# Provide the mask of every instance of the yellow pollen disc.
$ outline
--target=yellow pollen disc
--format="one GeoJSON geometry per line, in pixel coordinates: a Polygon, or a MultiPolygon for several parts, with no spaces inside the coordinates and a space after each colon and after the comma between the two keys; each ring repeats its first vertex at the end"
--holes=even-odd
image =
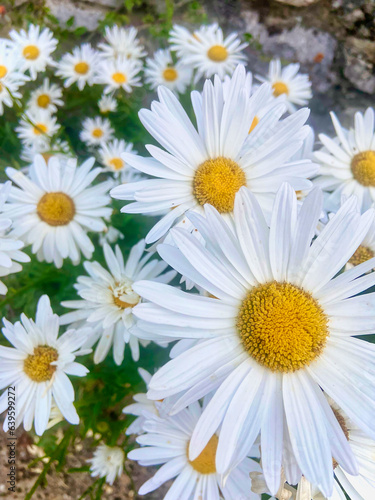
{"type": "Polygon", "coordinates": [[[28,356],[24,361],[24,372],[28,375],[30,379],[36,382],[43,382],[47,381],[51,379],[56,369],[56,365],[51,365],[50,363],[58,359],[58,354],[57,350],[51,347],[47,346],[39,346],[34,349],[33,354],[28,356]]]}
{"type": "Polygon", "coordinates": [[[103,136],[103,132],[102,129],[98,128],[96,128],[92,130],[92,136],[96,138],[101,138],[103,136]]]}
{"type": "Polygon", "coordinates": [[[112,158],[109,162],[110,165],[116,170],[120,170],[122,169],[124,165],[124,161],[120,158],[112,158]]]}
{"type": "Polygon", "coordinates": [[[374,253],[370,248],[360,245],[348,262],[354,266],[356,266],[367,261],[368,260],[374,257],[374,253]]]}
{"type": "Polygon", "coordinates": [[[47,164],[49,160],[53,155],[54,154],[47,153],[41,153],[41,154],[44,159],[47,164]]]}
{"type": "Polygon", "coordinates": [[[198,473],[203,474],[211,474],[216,472],[216,466],[215,462],[218,443],[218,437],[214,434],[201,453],[195,460],[191,461],[189,460],[190,464],[198,473]]]}
{"type": "Polygon", "coordinates": [[[258,124],[259,122],[259,120],[257,116],[255,116],[252,122],[249,130],[249,134],[251,133],[258,124]]]}
{"type": "Polygon", "coordinates": [[[122,84],[126,83],[127,79],[126,75],[125,74],[120,72],[115,72],[117,73],[112,74],[112,78],[114,82],[118,84],[122,84]]]}
{"type": "Polygon", "coordinates": [[[285,83],[281,82],[275,82],[272,86],[273,90],[273,94],[276,98],[277,97],[283,94],[289,94],[289,90],[287,85],[285,83]]]}
{"type": "Polygon", "coordinates": [[[89,65],[85,62],[82,61],[82,62],[77,63],[74,67],[75,72],[79,74],[84,75],[89,71],[89,65]]]}
{"type": "Polygon", "coordinates": [[[275,281],[253,288],[242,303],[237,320],[237,328],[246,351],[260,364],[274,371],[283,372],[292,372],[309,364],[323,351],[328,334],[328,320],[321,307],[310,294],[289,283],[280,283],[275,281]]]}
{"type": "Polygon", "coordinates": [[[61,226],[69,224],[74,217],[75,213],[75,206],[73,201],[69,196],[62,192],[49,192],[44,194],[38,203],[37,208],[37,213],[41,220],[52,226],[61,226]]]}
{"type": "Polygon", "coordinates": [[[48,130],[46,125],[41,123],[37,123],[33,129],[34,134],[37,135],[45,134],[47,131],[48,130]]]}
{"type": "Polygon", "coordinates": [[[224,157],[217,157],[219,158],[207,160],[197,168],[193,181],[193,193],[199,204],[203,205],[207,203],[212,205],[221,213],[227,213],[232,211],[234,206],[235,196],[238,191],[241,187],[246,185],[246,177],[244,172],[238,164],[232,160],[224,157]]]}
{"type": "Polygon", "coordinates": [[[8,71],[7,69],[4,65],[0,65],[0,78],[2,78],[6,76],[8,71]]]}
{"type": "Polygon", "coordinates": [[[46,94],[41,94],[37,99],[37,103],[39,107],[46,108],[47,108],[51,101],[50,97],[46,94]]]}
{"type": "Polygon", "coordinates": [[[23,50],[23,55],[25,59],[30,60],[35,60],[39,57],[40,53],[40,51],[38,47],[34,45],[27,45],[29,46],[25,46],[23,50]]]}
{"type": "Polygon", "coordinates": [[[123,309],[131,307],[131,308],[135,306],[137,304],[131,304],[127,302],[121,300],[119,297],[113,296],[113,299],[116,306],[123,309]]]}
{"type": "Polygon", "coordinates": [[[2,84],[0,82],[0,94],[2,92],[3,88],[4,88],[2,84]]]}
{"type": "Polygon", "coordinates": [[[225,61],[228,57],[228,52],[226,48],[224,46],[220,45],[214,45],[207,51],[207,55],[209,59],[215,62],[221,62],[225,61]]]}
{"type": "Polygon", "coordinates": [[[163,72],[163,77],[165,81],[171,82],[175,81],[178,77],[178,73],[174,68],[170,67],[171,68],[166,68],[163,72]]]}
{"type": "Polygon", "coordinates": [[[354,156],[351,162],[351,169],[354,179],[359,183],[364,186],[370,186],[375,187],[375,151],[370,150],[368,151],[360,152],[354,156]]]}

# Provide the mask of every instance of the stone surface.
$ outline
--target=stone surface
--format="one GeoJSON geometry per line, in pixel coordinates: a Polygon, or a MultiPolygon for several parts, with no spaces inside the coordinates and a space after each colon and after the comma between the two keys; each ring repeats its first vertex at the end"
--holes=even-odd
{"type": "Polygon", "coordinates": [[[92,31],[96,29],[100,20],[104,19],[106,13],[106,9],[100,6],[87,4],[88,3],[82,3],[72,0],[46,0],[45,4],[50,10],[52,15],[58,19],[63,24],[72,17],[74,17],[73,29],[82,25],[89,30],[92,31]]]}
{"type": "Polygon", "coordinates": [[[319,2],[321,0],[274,0],[279,3],[285,4],[296,7],[306,7],[312,4],[319,2]]]}

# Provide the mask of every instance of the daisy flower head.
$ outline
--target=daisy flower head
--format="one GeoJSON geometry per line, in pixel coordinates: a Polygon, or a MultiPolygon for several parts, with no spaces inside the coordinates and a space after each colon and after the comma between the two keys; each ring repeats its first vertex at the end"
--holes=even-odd
{"type": "Polygon", "coordinates": [[[171,48],[178,56],[182,58],[189,54],[189,49],[193,39],[194,39],[194,35],[186,28],[180,25],[174,25],[172,29],[169,34],[169,43],[171,48]]]}
{"type": "Polygon", "coordinates": [[[101,114],[105,114],[116,111],[117,109],[117,102],[115,98],[109,95],[103,94],[101,98],[98,102],[98,106],[101,114]]]}
{"type": "Polygon", "coordinates": [[[329,193],[326,200],[326,210],[336,211],[341,201],[342,196],[349,197],[352,193],[357,197],[362,211],[370,207],[375,201],[375,131],[374,127],[375,115],[373,108],[368,108],[364,114],[357,112],[354,118],[354,127],[349,130],[343,128],[335,114],[331,111],[331,118],[337,135],[333,140],[324,134],[319,134],[319,138],[324,147],[320,150],[315,152],[315,157],[320,164],[320,176],[313,182],[329,193]]]}
{"type": "Polygon", "coordinates": [[[129,168],[126,164],[122,157],[123,153],[129,153],[138,154],[133,148],[133,143],[127,143],[123,140],[115,139],[112,142],[104,143],[98,151],[101,163],[105,166],[108,171],[113,173],[117,177],[123,177],[126,172],[129,168]]]}
{"type": "MultiPolygon", "coordinates": [[[[20,262],[25,263],[31,261],[28,255],[21,251],[24,245],[23,242],[15,238],[9,237],[8,233],[12,223],[10,219],[0,217],[0,276],[3,277],[21,271],[22,269],[20,262]]],[[[0,186],[0,215],[5,203],[8,198],[11,187],[11,182],[9,181],[0,186]]],[[[8,290],[5,284],[0,280],[0,294],[5,295],[8,290]]]]}
{"type": "Polygon", "coordinates": [[[280,121],[286,106],[282,103],[268,111],[253,132],[249,134],[252,123],[261,105],[268,102],[269,85],[262,86],[250,98],[246,89],[246,73],[243,66],[239,66],[232,77],[226,97],[223,92],[222,83],[217,76],[213,82],[206,81],[202,94],[194,91],[191,96],[198,127],[193,125],[176,96],[163,86],[158,89],[159,102],[153,103],[150,110],[141,110],[139,116],[145,127],[164,149],[151,145],[145,146],[153,158],[145,158],[126,153],[122,156],[130,166],[153,177],[139,182],[115,187],[110,194],[115,198],[134,202],[122,208],[122,212],[150,214],[165,211],[166,215],[156,224],[146,237],[147,244],[156,241],[166,234],[171,226],[179,222],[188,209],[203,211],[203,204],[210,203],[229,219],[233,211],[235,195],[242,185],[249,186],[269,216],[276,191],[283,181],[289,181],[296,190],[309,189],[312,183],[306,179],[315,174],[318,168],[309,160],[288,162],[289,158],[301,147],[308,130],[304,125],[309,113],[306,109],[302,110],[290,117],[280,121]]]}
{"type": "Polygon", "coordinates": [[[56,267],[61,268],[64,260],[69,257],[76,266],[80,260],[80,251],[86,258],[90,259],[95,248],[87,235],[87,231],[102,232],[105,226],[103,218],[108,218],[113,211],[108,205],[110,200],[107,192],[112,185],[112,181],[102,182],[92,187],[90,185],[102,170],[101,168],[92,168],[94,164],[93,158],[87,160],[78,168],[76,159],[70,159],[63,161],[56,157],[51,157],[47,164],[41,155],[36,155],[27,176],[21,172],[12,168],[6,168],[7,176],[19,187],[12,187],[8,201],[3,208],[3,214],[13,216],[13,226],[11,235],[20,238],[28,245],[32,245],[31,250],[40,261],[54,262],[56,267]]]}
{"type": "Polygon", "coordinates": [[[90,146],[95,146],[102,145],[112,139],[114,131],[109,120],[105,118],[97,117],[93,118],[87,118],[83,121],[82,126],[82,130],[80,133],[80,140],[90,146]]]}
{"type": "Polygon", "coordinates": [[[123,58],[136,60],[140,59],[146,55],[143,45],[139,41],[137,37],[138,33],[137,29],[134,27],[124,28],[116,25],[112,27],[106,26],[105,31],[105,39],[107,43],[102,42],[98,44],[98,47],[101,51],[103,57],[111,59],[123,58]]]}
{"type": "Polygon", "coordinates": [[[190,459],[188,454],[189,444],[202,411],[201,404],[195,402],[175,415],[167,418],[161,418],[156,415],[149,415],[143,426],[145,434],[135,439],[141,448],[130,451],[127,455],[129,459],[138,461],[141,466],[162,465],[152,478],[142,485],[139,491],[139,495],[144,495],[155,490],[169,480],[174,479],[173,483],[163,500],[182,499],[190,500],[200,498],[206,500],[217,500],[221,498],[225,500],[238,499],[259,500],[260,496],[251,492],[251,481],[249,471],[260,470],[257,462],[245,456],[231,472],[223,485],[222,476],[218,473],[215,461],[215,457],[219,439],[218,435],[214,433],[201,452],[194,460],[190,459]]]}
{"type": "Polygon", "coordinates": [[[297,108],[308,104],[309,100],[312,98],[311,85],[308,74],[299,74],[300,65],[298,63],[290,64],[283,68],[282,67],[279,59],[270,61],[268,76],[264,77],[260,75],[256,75],[256,78],[261,82],[269,82],[272,86],[274,96],[277,97],[283,95],[290,113],[295,112],[297,108]]]}
{"type": "Polygon", "coordinates": [[[19,125],[15,129],[18,136],[25,146],[45,147],[50,144],[50,140],[59,130],[60,126],[57,122],[56,117],[52,116],[48,110],[39,108],[35,108],[26,112],[24,117],[22,117],[19,125]]]}
{"type": "Polygon", "coordinates": [[[73,156],[69,144],[65,140],[57,139],[52,142],[39,143],[35,143],[35,142],[30,145],[24,144],[20,156],[22,160],[30,164],[32,164],[36,155],[41,154],[46,162],[53,156],[57,156],[62,160],[73,156]]]}
{"type": "Polygon", "coordinates": [[[167,264],[158,260],[150,260],[153,255],[150,251],[144,255],[145,243],[142,239],[131,250],[128,258],[125,262],[118,244],[113,251],[108,244],[104,244],[103,248],[107,269],[97,262],[85,262],[84,267],[89,276],[80,276],[75,287],[81,300],[63,301],[62,306],[76,310],[61,316],[61,324],[68,324],[83,320],[87,321],[95,331],[91,345],[99,340],[94,356],[94,363],[101,363],[113,345],[113,356],[116,364],[120,365],[124,358],[124,345],[129,344],[134,362],[139,360],[139,339],[132,334],[132,328],[135,324],[135,319],[132,312],[134,307],[141,300],[140,296],[133,291],[133,286],[139,279],[148,279],[168,283],[175,275],[174,271],[164,273],[167,264]]]}
{"type": "Polygon", "coordinates": [[[32,80],[36,79],[38,73],[46,70],[47,65],[54,66],[55,64],[51,56],[57,46],[57,40],[53,37],[53,33],[47,28],[42,29],[38,26],[30,24],[28,30],[21,29],[20,32],[13,29],[8,33],[13,42],[15,54],[19,61],[20,70],[29,72],[32,80]]]}
{"type": "Polygon", "coordinates": [[[91,464],[90,467],[91,477],[105,477],[108,484],[112,485],[116,478],[120,477],[123,471],[125,456],[123,449],[117,446],[109,446],[102,444],[95,450],[93,458],[86,461],[91,464]]]}
{"type": "Polygon", "coordinates": [[[86,43],[78,47],[74,47],[72,53],[65,53],[57,65],[56,75],[65,80],[64,87],[69,87],[76,82],[78,87],[81,92],[86,85],[93,85],[100,57],[97,51],[93,49],[91,45],[86,43]]]}
{"type": "Polygon", "coordinates": [[[13,107],[13,101],[11,95],[15,98],[19,99],[22,98],[22,94],[18,91],[19,87],[25,84],[29,79],[24,73],[18,70],[17,63],[17,59],[14,54],[14,51],[10,49],[6,41],[0,41],[0,115],[4,114],[4,106],[13,107]]]}
{"type": "Polygon", "coordinates": [[[170,51],[166,49],[158,49],[152,58],[147,58],[145,72],[145,81],[150,85],[152,89],[156,89],[159,85],[163,85],[171,90],[175,91],[178,93],[184,93],[187,87],[191,83],[192,77],[192,72],[191,68],[180,61],[174,62],[170,51]]]}
{"type": "Polygon", "coordinates": [[[356,198],[348,199],[312,243],[322,208],[322,192],[317,188],[309,194],[297,212],[296,191],[285,182],[277,192],[269,228],[255,195],[243,186],[237,195],[232,228],[228,226],[221,215],[210,205],[205,206],[205,217],[192,211],[188,216],[205,240],[204,245],[188,231],[176,227],[170,232],[175,245],[159,245],[158,252],[168,264],[207,291],[211,297],[195,295],[158,283],[138,282],[133,288],[147,302],[137,305],[133,313],[139,318],[137,332],[147,331],[149,340],[157,339],[158,335],[195,340],[193,347],[176,356],[157,372],[150,381],[148,397],[157,400],[172,396],[177,398],[172,413],[213,391],[213,396],[199,420],[190,441],[189,456],[192,461],[200,454],[217,428],[221,428],[215,464],[219,473],[226,474],[244,457],[260,432],[263,470],[272,495],[278,490],[282,465],[289,484],[296,484],[303,475],[329,497],[333,490],[332,456],[348,474],[358,474],[357,464],[344,433],[323,394],[322,388],[360,429],[371,437],[375,437],[374,361],[375,345],[355,337],[373,333],[375,324],[375,294],[357,295],[375,284],[375,273],[362,276],[374,266],[374,258],[335,277],[358,247],[373,220],[374,211],[370,210],[361,216],[356,209],[356,198]]]}
{"type": "Polygon", "coordinates": [[[107,94],[122,89],[131,94],[133,87],[137,87],[141,86],[141,82],[139,74],[142,68],[142,64],[138,60],[128,59],[123,56],[113,60],[105,59],[100,62],[95,82],[101,84],[105,85],[103,93],[107,94]]]}
{"type": "MultiPolygon", "coordinates": [[[[74,400],[74,390],[68,375],[84,376],[89,372],[84,366],[75,361],[76,356],[85,354],[89,351],[80,349],[90,329],[70,330],[59,336],[59,317],[53,313],[48,296],[44,295],[38,301],[35,321],[22,314],[20,321],[13,324],[4,318],[3,334],[14,347],[0,346],[1,388],[15,386],[18,402],[16,406],[16,415],[15,426],[18,427],[22,422],[26,431],[31,430],[34,421],[35,431],[38,435],[42,435],[47,427],[51,413],[52,398],[65,419],[72,424],[79,424],[79,418],[73,404],[74,400]]],[[[0,412],[4,412],[7,407],[7,390],[0,397],[0,412]]],[[[8,416],[4,423],[4,430],[8,429],[8,416]]]]}
{"type": "Polygon", "coordinates": [[[62,96],[62,91],[61,87],[56,84],[50,82],[48,78],[45,78],[42,85],[31,93],[30,99],[28,103],[28,108],[32,110],[37,109],[42,109],[52,113],[56,112],[58,106],[62,106],[64,104],[61,98],[62,96]]]}

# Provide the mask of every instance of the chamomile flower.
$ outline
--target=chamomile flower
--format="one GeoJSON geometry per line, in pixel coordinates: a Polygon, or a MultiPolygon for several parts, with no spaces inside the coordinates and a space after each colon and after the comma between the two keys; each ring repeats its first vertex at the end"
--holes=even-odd
{"type": "Polygon", "coordinates": [[[108,119],[99,117],[94,118],[87,118],[83,121],[82,126],[82,130],[80,133],[80,137],[81,141],[89,145],[95,146],[102,145],[107,142],[112,138],[114,132],[108,119]]]}
{"type": "Polygon", "coordinates": [[[127,152],[129,153],[138,154],[133,148],[133,143],[127,143],[123,140],[114,139],[112,142],[106,143],[102,145],[98,152],[101,163],[105,166],[107,170],[113,173],[116,177],[120,177],[124,183],[127,172],[127,170],[132,169],[126,165],[125,161],[122,157],[122,154],[127,152]]]}
{"type": "Polygon", "coordinates": [[[178,93],[184,93],[187,87],[191,83],[192,77],[192,72],[191,68],[178,61],[174,64],[170,51],[165,49],[160,49],[155,52],[153,58],[146,59],[145,76],[145,81],[150,85],[152,89],[156,89],[159,85],[163,85],[171,90],[175,91],[178,93]]]}
{"type": "Polygon", "coordinates": [[[217,428],[221,428],[216,458],[217,472],[226,474],[244,457],[260,432],[263,470],[270,492],[274,495],[279,488],[281,465],[290,484],[296,484],[303,475],[329,497],[333,490],[332,456],[348,474],[358,474],[357,463],[344,434],[321,390],[322,388],[360,429],[375,438],[374,360],[375,346],[355,336],[373,333],[375,324],[375,293],[354,296],[375,284],[375,273],[364,276],[375,264],[373,259],[335,277],[362,241],[374,217],[373,209],[361,216],[356,209],[356,198],[350,198],[311,244],[322,209],[322,193],[317,188],[308,195],[297,214],[296,192],[285,182],[277,193],[269,228],[254,194],[244,187],[237,193],[232,227],[228,227],[221,215],[210,205],[205,206],[205,217],[192,211],[188,217],[206,241],[203,245],[188,231],[178,228],[172,230],[174,245],[159,245],[158,251],[166,262],[210,293],[211,297],[190,294],[166,285],[141,281],[134,286],[135,292],[148,302],[137,305],[133,312],[139,319],[137,332],[147,331],[149,340],[170,335],[172,339],[190,339],[199,342],[170,361],[155,374],[149,384],[148,397],[155,400],[177,396],[171,413],[176,413],[192,401],[215,391],[196,426],[189,444],[189,456],[192,461],[202,452],[217,428]]]}
{"type": "Polygon", "coordinates": [[[19,125],[15,129],[19,138],[25,146],[45,147],[50,144],[50,140],[59,130],[60,126],[57,122],[56,117],[52,116],[47,110],[38,108],[38,109],[29,110],[25,113],[25,117],[22,117],[19,125]]]}
{"type": "MultiPolygon", "coordinates": [[[[4,219],[0,218],[0,278],[23,270],[20,262],[25,263],[31,261],[28,255],[21,251],[24,245],[23,242],[8,235],[12,222],[10,219],[4,219]]],[[[5,203],[9,195],[11,184],[9,181],[0,187],[0,214],[2,211],[5,203]]],[[[8,290],[5,284],[0,280],[0,294],[5,295],[8,290]]]]}
{"type": "Polygon", "coordinates": [[[136,28],[132,27],[126,28],[116,26],[111,27],[107,26],[105,29],[105,39],[107,43],[99,43],[98,47],[105,58],[116,59],[120,57],[124,57],[128,59],[140,59],[147,54],[137,38],[138,32],[136,28]]]}
{"type": "Polygon", "coordinates": [[[96,262],[85,262],[84,267],[89,276],[80,276],[75,287],[82,300],[66,301],[62,302],[63,306],[77,310],[66,314],[61,317],[61,324],[68,324],[83,320],[87,321],[93,328],[96,334],[92,339],[92,345],[99,340],[94,356],[94,363],[101,363],[113,344],[113,356],[116,364],[120,365],[124,358],[124,345],[129,344],[134,362],[139,359],[139,347],[138,338],[132,335],[131,330],[135,323],[133,308],[141,299],[133,290],[133,284],[139,280],[146,277],[151,280],[167,283],[175,276],[175,271],[164,273],[168,265],[158,260],[150,260],[153,255],[150,251],[144,256],[145,243],[143,239],[131,249],[128,259],[125,262],[119,246],[117,244],[114,252],[107,243],[102,246],[108,270],[96,262]]]}
{"type": "Polygon", "coordinates": [[[13,107],[12,95],[15,98],[20,99],[23,95],[17,90],[30,78],[17,69],[17,59],[14,54],[14,51],[10,49],[6,42],[0,40],[0,115],[4,114],[4,106],[13,107]]]}
{"type": "Polygon", "coordinates": [[[30,99],[28,103],[28,108],[32,110],[37,109],[42,109],[47,111],[53,113],[57,111],[57,107],[63,105],[62,96],[62,91],[61,87],[56,84],[50,82],[48,78],[45,78],[42,85],[31,93],[30,99]]]}
{"type": "Polygon", "coordinates": [[[141,110],[139,116],[146,129],[156,138],[166,151],[153,145],[146,146],[153,158],[145,158],[125,153],[122,158],[132,167],[155,178],[116,187],[111,192],[113,198],[135,201],[122,208],[122,212],[148,214],[166,212],[165,216],[156,224],[146,237],[147,244],[162,238],[173,225],[179,222],[188,209],[202,211],[204,204],[209,203],[229,218],[233,211],[235,195],[241,186],[248,185],[266,212],[270,216],[275,193],[283,181],[289,181],[296,190],[310,189],[312,183],[306,178],[316,174],[317,168],[309,159],[288,163],[288,159],[299,150],[309,129],[303,125],[308,116],[308,110],[302,110],[280,122],[280,118],[286,107],[281,103],[269,110],[252,133],[248,133],[261,104],[268,102],[269,85],[262,86],[251,98],[245,88],[246,76],[244,67],[240,66],[236,69],[224,98],[221,81],[216,77],[214,83],[207,81],[204,86],[203,93],[192,92],[192,100],[199,130],[194,127],[177,98],[171,91],[163,87],[158,87],[159,102],[152,104],[151,110],[141,110]]]}
{"type": "Polygon", "coordinates": [[[111,60],[105,59],[100,62],[98,69],[98,73],[95,81],[97,83],[105,85],[103,92],[107,94],[117,90],[122,89],[130,94],[134,87],[142,86],[139,74],[142,68],[141,62],[131,59],[127,59],[124,57],[119,57],[115,60],[111,60]]]}
{"type": "Polygon", "coordinates": [[[215,457],[219,439],[215,432],[200,454],[194,460],[190,460],[188,454],[189,444],[202,411],[200,404],[196,402],[172,417],[161,418],[156,415],[149,415],[143,426],[145,434],[135,439],[142,447],[128,452],[128,459],[137,460],[141,466],[162,465],[152,478],[142,485],[139,491],[139,495],[144,495],[155,490],[167,481],[174,479],[173,483],[163,500],[171,500],[179,499],[190,500],[201,498],[203,500],[218,500],[222,498],[226,500],[259,500],[260,496],[251,491],[250,471],[259,470],[259,465],[252,459],[245,457],[239,461],[236,467],[228,476],[224,482],[215,465],[215,457]]]}
{"type": "Polygon", "coordinates": [[[256,75],[257,79],[262,82],[267,82],[271,84],[273,89],[273,93],[275,97],[282,95],[284,96],[289,112],[291,113],[295,112],[297,108],[306,105],[312,97],[311,83],[307,74],[298,74],[300,67],[298,63],[294,64],[290,64],[283,68],[281,66],[280,59],[270,61],[268,76],[264,77],[260,75],[256,75]]]}
{"type": "Polygon", "coordinates": [[[7,176],[19,187],[12,187],[8,201],[5,205],[3,211],[4,216],[11,215],[13,219],[13,226],[11,235],[20,238],[28,245],[32,245],[31,250],[40,261],[54,262],[56,267],[62,267],[63,259],[70,258],[74,264],[79,264],[81,251],[86,258],[90,259],[95,248],[87,235],[87,231],[102,232],[105,226],[102,218],[111,216],[112,210],[108,205],[109,199],[107,193],[113,181],[102,182],[92,187],[88,187],[101,171],[100,167],[92,169],[94,162],[93,158],[86,161],[78,168],[76,159],[60,160],[56,157],[51,157],[47,164],[41,155],[36,155],[28,176],[19,171],[12,168],[6,168],[7,176]]]}
{"type": "Polygon", "coordinates": [[[79,90],[83,90],[86,84],[90,86],[93,85],[96,72],[99,63],[100,57],[97,51],[93,49],[91,45],[86,43],[78,47],[74,47],[72,53],[64,54],[57,66],[57,70],[56,74],[65,80],[64,87],[69,87],[76,82],[79,90]]]}
{"type": "Polygon", "coordinates": [[[14,29],[9,32],[9,35],[12,40],[16,58],[19,58],[20,63],[19,64],[21,71],[29,71],[32,80],[36,79],[39,72],[45,71],[47,65],[55,65],[51,55],[55,50],[57,45],[57,40],[53,37],[53,33],[47,28],[45,28],[41,31],[39,26],[30,24],[27,32],[22,28],[19,33],[14,29]]]}
{"type": "Polygon", "coordinates": [[[100,113],[105,114],[116,111],[117,109],[117,103],[116,99],[109,95],[102,94],[104,95],[101,98],[98,102],[98,108],[99,106],[100,113]]]}
{"type": "MultiPolygon", "coordinates": [[[[41,436],[47,428],[51,412],[52,398],[65,419],[72,424],[79,424],[79,418],[73,404],[74,398],[74,389],[67,375],[84,376],[89,372],[86,368],[75,361],[76,356],[85,354],[89,351],[80,350],[90,329],[70,330],[59,336],[59,317],[53,313],[48,296],[44,295],[38,301],[35,322],[22,314],[21,321],[13,324],[4,318],[3,334],[14,347],[0,346],[0,366],[1,388],[15,386],[17,397],[15,426],[18,427],[22,421],[25,430],[29,431],[34,423],[36,433],[41,436]]],[[[4,412],[8,406],[8,394],[5,390],[0,399],[0,413],[4,412]]],[[[3,424],[6,431],[8,427],[8,416],[3,424]]]]}
{"type": "Polygon", "coordinates": [[[95,451],[92,459],[87,460],[88,463],[91,463],[90,467],[91,477],[106,477],[106,482],[112,485],[116,478],[120,477],[123,471],[125,456],[123,449],[117,446],[108,446],[102,443],[95,451]]]}
{"type": "Polygon", "coordinates": [[[182,26],[178,25],[174,25],[172,29],[169,34],[169,43],[172,50],[176,52],[179,57],[184,58],[184,56],[188,55],[190,46],[194,37],[194,35],[186,28],[182,26]]]}
{"type": "Polygon", "coordinates": [[[337,135],[333,140],[324,134],[319,134],[319,138],[324,147],[319,151],[315,151],[315,158],[321,163],[320,176],[313,182],[330,193],[326,200],[326,208],[331,211],[336,211],[341,201],[342,196],[349,197],[352,193],[357,197],[362,211],[371,206],[375,201],[375,139],[374,120],[375,114],[373,108],[368,108],[364,114],[357,112],[354,119],[354,127],[348,131],[342,127],[335,114],[331,113],[332,121],[337,135]]]}
{"type": "Polygon", "coordinates": [[[65,141],[60,139],[56,139],[53,143],[49,142],[41,143],[33,143],[29,145],[24,144],[20,155],[21,159],[27,163],[32,164],[36,155],[40,153],[47,162],[52,156],[56,156],[62,159],[66,159],[73,156],[69,144],[65,141]]]}

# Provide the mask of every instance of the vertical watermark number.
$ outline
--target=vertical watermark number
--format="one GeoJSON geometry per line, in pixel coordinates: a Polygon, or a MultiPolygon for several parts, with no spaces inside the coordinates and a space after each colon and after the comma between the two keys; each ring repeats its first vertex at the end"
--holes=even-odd
{"type": "Polygon", "coordinates": [[[7,479],[8,491],[15,492],[16,490],[16,446],[17,438],[15,432],[15,427],[16,413],[15,409],[16,401],[16,395],[15,386],[9,386],[8,389],[8,435],[7,439],[8,441],[7,445],[8,453],[8,461],[9,471],[7,475],[7,479]]]}

